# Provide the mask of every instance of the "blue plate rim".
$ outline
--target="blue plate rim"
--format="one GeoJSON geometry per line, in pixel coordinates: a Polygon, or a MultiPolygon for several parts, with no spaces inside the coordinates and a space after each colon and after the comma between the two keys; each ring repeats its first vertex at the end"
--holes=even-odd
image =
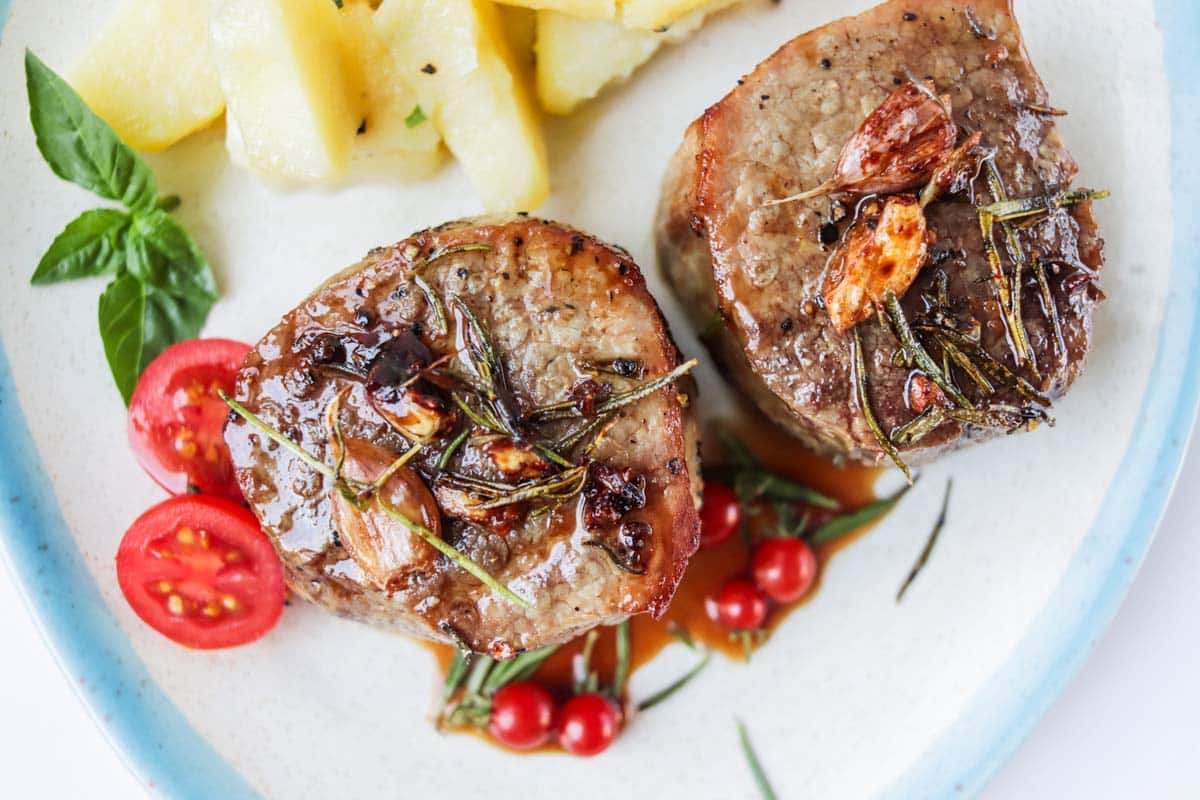
{"type": "MultiPolygon", "coordinates": [[[[965,711],[884,795],[896,798],[974,796],[1035,726],[1084,661],[1113,618],[1146,553],[1168,501],[1188,443],[1200,400],[1200,280],[1200,234],[1181,213],[1200,202],[1200,190],[1188,180],[1200,173],[1200,155],[1186,145],[1200,140],[1200,56],[1200,14],[1187,8],[1188,0],[1155,0],[1157,15],[1164,37],[1171,110],[1174,237],[1168,299],[1151,377],[1130,445],[1096,520],[1041,615],[1007,660],[968,703],[965,711]]],[[[152,794],[176,798],[256,798],[261,795],[191,725],[151,677],[106,605],[68,530],[44,470],[21,412],[5,350],[0,342],[0,439],[6,452],[22,455],[0,459],[0,549],[47,643],[81,700],[125,762],[152,794]]],[[[0,33],[8,18],[13,0],[0,0],[0,33]]]]}

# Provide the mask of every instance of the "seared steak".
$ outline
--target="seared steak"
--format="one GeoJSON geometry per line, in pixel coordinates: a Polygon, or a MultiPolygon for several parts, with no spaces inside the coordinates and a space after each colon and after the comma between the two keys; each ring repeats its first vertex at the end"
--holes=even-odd
{"type": "MultiPolygon", "coordinates": [[[[1056,112],[1026,52],[1009,0],[896,0],[796,38],[783,46],[691,125],[665,179],[657,230],[660,263],[729,377],[771,416],[817,449],[873,463],[887,458],[860,402],[852,346],[856,334],[863,344],[866,392],[880,427],[910,462],[928,459],[948,448],[1044,418],[1044,406],[1067,390],[1081,368],[1089,346],[1092,310],[1103,295],[1095,284],[1104,256],[1089,202],[1076,200],[1010,223],[1019,247],[1010,247],[1004,223],[994,222],[1000,278],[986,251],[978,211],[997,200],[989,173],[1010,199],[1040,200],[1069,188],[1077,169],[1055,126],[1056,112]],[[897,198],[913,207],[921,186],[884,189],[853,173],[862,193],[827,191],[844,147],[859,129],[881,128],[870,115],[883,104],[904,102],[900,87],[930,108],[950,111],[961,150],[994,149],[994,169],[983,163],[957,183],[947,175],[947,195],[925,207],[929,238],[908,249],[923,258],[917,280],[901,294],[903,317],[962,402],[953,403],[899,342],[895,323],[877,324],[874,311],[844,318],[857,325],[833,325],[822,298],[843,278],[845,249],[879,247],[863,237],[861,225],[877,225],[883,203],[897,198]],[[987,380],[979,383],[968,369],[991,360],[1005,367],[987,380]],[[923,412],[943,415],[920,420],[930,429],[921,438],[905,427],[923,412]],[[772,204],[817,187],[816,196],[772,204]],[[1028,336],[1026,350],[1013,340],[1020,326],[1028,336]],[[853,236],[856,215],[866,216],[853,236]]],[[[944,130],[923,119],[921,147],[937,147],[944,130]]],[[[873,297],[882,317],[883,296],[873,297]]]]}
{"type": "Polygon", "coordinates": [[[316,466],[266,436],[244,418],[232,414],[226,432],[242,490],[280,553],[292,591],[345,617],[506,657],[636,614],[664,612],[697,544],[695,437],[678,350],[638,268],[627,253],[553,222],[523,217],[459,222],[421,232],[391,247],[378,248],[310,296],[257,344],[238,376],[237,401],[316,459],[316,466]],[[505,598],[384,510],[388,509],[445,542],[531,607],[505,598]],[[396,468],[395,460],[419,445],[414,458],[396,468]]]}

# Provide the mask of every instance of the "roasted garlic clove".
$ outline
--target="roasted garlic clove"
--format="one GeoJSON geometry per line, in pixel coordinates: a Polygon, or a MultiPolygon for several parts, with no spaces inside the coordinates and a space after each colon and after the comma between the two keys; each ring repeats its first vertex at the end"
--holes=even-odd
{"type": "Polygon", "coordinates": [[[912,190],[927,183],[936,169],[954,149],[957,136],[957,128],[951,116],[951,105],[949,96],[935,97],[931,83],[920,87],[908,82],[897,89],[868,116],[842,148],[832,179],[812,190],[767,203],[773,205],[836,193],[848,193],[860,195],[898,193],[912,190]]]}
{"type": "Polygon", "coordinates": [[[446,517],[475,525],[504,536],[510,532],[524,515],[526,510],[525,504],[515,504],[489,508],[480,508],[481,499],[468,489],[453,484],[452,480],[440,479],[434,483],[433,491],[441,511],[446,517]]]}
{"type": "Polygon", "coordinates": [[[446,393],[420,374],[431,364],[432,358],[427,348],[410,332],[392,339],[380,346],[368,372],[366,385],[367,395],[372,406],[389,424],[409,439],[425,442],[444,437],[453,432],[458,422],[459,413],[446,393]]]}
{"type": "MultiPolygon", "coordinates": [[[[398,456],[391,451],[368,442],[331,435],[334,459],[341,465],[340,480],[333,492],[333,521],[343,546],[376,587],[389,592],[403,588],[412,575],[433,572],[438,553],[434,547],[386,514],[371,491],[359,492],[357,487],[371,487],[392,468],[398,456]]],[[[441,519],[436,501],[417,473],[408,466],[396,468],[376,490],[389,505],[413,522],[424,527],[437,537],[441,537],[441,519]]]]}
{"type": "Polygon", "coordinates": [[[488,442],[482,449],[496,468],[506,477],[512,479],[529,479],[541,477],[551,470],[551,464],[530,445],[506,437],[488,442]]]}
{"type": "Polygon", "coordinates": [[[994,150],[982,144],[982,133],[977,131],[969,136],[964,142],[948,154],[936,168],[920,196],[921,205],[926,206],[948,194],[955,194],[965,191],[979,174],[985,160],[993,154],[994,150]]]}
{"type": "Polygon", "coordinates": [[[916,197],[910,194],[867,200],[860,209],[856,219],[831,259],[822,288],[823,303],[836,329],[842,333],[869,317],[888,289],[902,297],[926,262],[929,247],[935,239],[928,229],[924,213],[916,197]]]}

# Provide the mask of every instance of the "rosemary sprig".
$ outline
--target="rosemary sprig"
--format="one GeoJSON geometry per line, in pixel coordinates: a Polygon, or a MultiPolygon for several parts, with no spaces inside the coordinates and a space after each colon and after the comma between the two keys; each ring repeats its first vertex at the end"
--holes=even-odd
{"type": "Polygon", "coordinates": [[[489,697],[505,685],[524,680],[529,677],[551,656],[560,648],[556,644],[523,652],[512,659],[504,662],[498,662],[482,684],[480,690],[482,694],[489,697]]]}
{"type": "Polygon", "coordinates": [[[911,486],[914,480],[911,472],[896,448],[882,429],[871,406],[867,384],[866,367],[860,335],[857,327],[854,327],[851,345],[858,404],[868,425],[881,449],[888,455],[905,476],[911,486]]]}
{"type": "Polygon", "coordinates": [[[744,757],[749,768],[762,800],[779,800],[769,781],[750,740],[748,732],[745,726],[740,720],[736,720],[737,731],[741,749],[744,757]]]}
{"type": "Polygon", "coordinates": [[[439,457],[436,466],[439,471],[445,471],[454,455],[467,439],[470,433],[470,427],[465,427],[461,432],[452,439],[439,457]]]}
{"type": "Polygon", "coordinates": [[[414,283],[421,291],[429,307],[433,311],[438,323],[437,336],[443,336],[449,333],[448,318],[445,307],[441,299],[429,284],[419,275],[416,275],[412,278],[414,283]]]}
{"type": "Polygon", "coordinates": [[[819,544],[831,541],[858,530],[884,516],[891,511],[915,485],[915,480],[890,496],[876,501],[858,510],[832,518],[814,531],[807,539],[812,544],[819,544]]]}
{"type": "Polygon", "coordinates": [[[1049,283],[1045,267],[1041,259],[1035,256],[1032,261],[1032,267],[1038,287],[1043,314],[1051,323],[1056,351],[1065,358],[1067,353],[1065,338],[1055,301],[1049,283]]]}
{"type": "Polygon", "coordinates": [[[333,479],[336,475],[334,468],[322,462],[307,452],[300,446],[290,440],[278,431],[272,428],[222,390],[218,388],[218,394],[225,403],[237,414],[267,437],[295,455],[316,471],[328,478],[333,479]]]}
{"type": "Polygon", "coordinates": [[[1087,201],[1107,199],[1111,192],[1080,189],[1061,191],[1051,194],[1015,199],[1000,197],[994,202],[979,209],[991,214],[997,222],[1005,222],[1048,213],[1053,210],[1065,208],[1087,201]]]}
{"type": "Polygon", "coordinates": [[[647,710],[663,702],[682,689],[702,672],[710,664],[712,653],[708,649],[698,650],[684,629],[677,629],[671,633],[682,643],[692,651],[704,653],[702,658],[685,673],[668,685],[638,703],[636,707],[639,712],[647,710]]]}
{"type": "Polygon", "coordinates": [[[900,603],[908,589],[925,566],[939,537],[946,520],[949,502],[954,481],[950,479],[947,483],[942,505],[939,515],[931,532],[919,556],[899,590],[896,596],[896,602],[900,603]]]}
{"type": "Polygon", "coordinates": [[[1029,345],[1023,321],[1013,315],[1010,286],[1002,264],[994,236],[995,217],[989,212],[979,209],[978,218],[985,251],[989,264],[992,281],[996,290],[1002,318],[1017,366],[1029,364],[1029,345]]]}
{"type": "Polygon", "coordinates": [[[901,349],[905,362],[915,367],[928,376],[950,399],[962,408],[971,408],[973,403],[953,384],[917,338],[910,326],[899,301],[894,292],[889,287],[885,294],[885,305],[893,330],[901,344],[901,349]]]}
{"type": "Polygon", "coordinates": [[[472,652],[461,649],[456,649],[455,654],[448,669],[442,692],[440,705],[443,711],[458,690],[466,679],[472,660],[472,652]]]}
{"type": "Polygon", "coordinates": [[[499,359],[489,332],[466,302],[456,294],[450,298],[450,305],[467,320],[466,348],[463,353],[467,365],[482,383],[482,393],[490,407],[501,430],[519,439],[517,424],[519,418],[503,366],[499,359]]]}
{"type": "MultiPolygon", "coordinates": [[[[614,395],[596,405],[592,412],[592,416],[602,416],[613,413],[627,406],[653,394],[689,372],[699,364],[698,359],[691,359],[659,377],[647,381],[626,392],[614,395]]],[[[526,417],[529,421],[543,422],[584,417],[583,413],[574,402],[561,402],[533,410],[526,417]]]]}
{"type": "MultiPolygon", "coordinates": [[[[1028,261],[1018,235],[1010,222],[998,218],[993,211],[988,211],[1000,223],[1005,235],[1009,254],[1014,264],[1011,291],[1011,309],[1014,320],[1018,323],[1024,342],[1029,367],[1034,376],[1040,380],[1039,366],[1025,327],[1022,308],[1024,279],[1028,266],[1028,261]]],[[[994,159],[986,160],[987,178],[989,188],[995,201],[1001,202],[1007,201],[1007,192],[994,159]]],[[[1056,308],[1052,301],[1047,309],[1043,309],[1056,334],[1056,340],[1062,338],[1061,329],[1056,308]]]]}
{"type": "Polygon", "coordinates": [[[489,574],[480,566],[422,525],[408,518],[389,503],[382,492],[376,495],[376,501],[382,511],[390,518],[424,540],[461,568],[498,594],[522,608],[529,609],[533,606],[489,574]]]}
{"type": "Polygon", "coordinates": [[[902,446],[908,446],[918,441],[946,422],[953,421],[976,427],[1013,431],[1029,423],[1043,421],[1053,424],[1053,420],[1042,409],[1031,406],[1017,407],[1002,405],[995,405],[980,409],[948,409],[933,405],[921,415],[893,431],[892,439],[902,446]]]}
{"type": "Polygon", "coordinates": [[[606,541],[599,539],[590,539],[583,542],[585,546],[594,547],[601,550],[617,568],[626,573],[638,576],[644,576],[647,572],[646,568],[632,565],[606,541]]]}
{"type": "Polygon", "coordinates": [[[360,494],[369,495],[378,492],[386,485],[387,481],[412,460],[424,447],[420,444],[414,444],[390,464],[371,485],[360,494]]]}
{"type": "Polygon", "coordinates": [[[599,635],[597,630],[593,629],[586,634],[583,648],[580,654],[576,655],[573,661],[573,690],[575,694],[598,691],[599,685],[599,677],[591,668],[591,658],[599,635]]]}
{"type": "Polygon", "coordinates": [[[469,252],[484,252],[492,250],[492,246],[485,243],[466,243],[464,244],[454,245],[445,247],[427,256],[419,266],[418,269],[423,269],[431,265],[437,261],[447,256],[469,252]]]}
{"type": "Polygon", "coordinates": [[[493,509],[534,500],[547,501],[553,503],[561,503],[575,496],[582,490],[587,478],[588,465],[581,465],[550,476],[513,487],[493,498],[474,503],[473,506],[480,509],[493,509]]]}
{"type": "Polygon", "coordinates": [[[943,346],[948,344],[963,351],[990,379],[1014,391],[1026,400],[1047,407],[1051,405],[1050,399],[1038,391],[1034,386],[993,357],[978,343],[954,330],[941,326],[918,324],[915,328],[918,332],[934,336],[943,346]]]}

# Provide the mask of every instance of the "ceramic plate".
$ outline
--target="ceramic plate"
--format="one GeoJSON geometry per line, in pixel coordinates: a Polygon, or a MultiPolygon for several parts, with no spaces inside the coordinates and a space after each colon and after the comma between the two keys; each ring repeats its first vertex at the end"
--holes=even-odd
{"type": "MultiPolygon", "coordinates": [[[[0,20],[9,17],[0,42],[0,257],[0,469],[2,541],[12,570],[70,677],[134,770],[157,792],[172,797],[408,796],[747,797],[754,792],[735,745],[734,717],[746,720],[782,797],[940,796],[976,792],[1052,701],[1111,617],[1150,542],[1191,428],[1197,391],[1197,158],[1200,19],[1190,0],[1016,2],[1032,54],[1058,106],[1072,111],[1061,123],[1087,184],[1114,190],[1097,211],[1108,246],[1108,263],[1090,367],[1057,411],[1059,426],[962,452],[935,465],[894,515],[831,562],[818,597],[790,619],[748,668],[721,660],[682,695],[634,724],[605,757],[586,761],[552,754],[515,758],[470,737],[437,735],[426,721],[438,676],[431,655],[414,643],[295,604],[261,643],[225,652],[191,653],[160,637],[136,620],[118,592],[112,560],[121,534],[138,513],[162,497],[125,447],[125,412],[108,374],[94,318],[99,286],[88,282],[33,289],[27,280],[47,243],[92,198],[53,177],[35,150],[24,91],[21,53],[29,46],[56,68],[70,63],[114,2],[92,0],[0,0],[0,20]],[[901,606],[893,597],[930,528],[946,476],[956,477],[956,510],[932,560],[901,606]]],[[[334,190],[279,192],[228,166],[219,130],[212,129],[151,160],[165,190],[183,196],[179,215],[210,255],[224,291],[207,331],[253,342],[317,283],[371,248],[428,225],[480,211],[474,193],[455,166],[420,184],[379,182],[334,190]]],[[[661,173],[689,121],[789,37],[872,4],[867,0],[750,1],[652,62],[633,81],[548,130],[557,191],[543,212],[627,246],[646,269],[686,352],[704,353],[653,269],[651,224],[661,173]]],[[[671,652],[634,677],[635,695],[670,672],[671,652]]],[[[712,371],[701,375],[710,408],[725,401],[712,371]]]]}

